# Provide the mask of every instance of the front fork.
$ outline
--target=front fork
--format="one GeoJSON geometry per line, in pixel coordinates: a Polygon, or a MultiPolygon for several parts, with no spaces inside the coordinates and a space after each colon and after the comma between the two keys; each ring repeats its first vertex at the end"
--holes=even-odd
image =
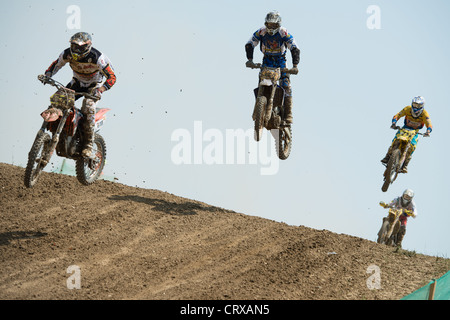
{"type": "MultiPolygon", "coordinates": [[[[390,225],[387,233],[386,234],[385,239],[385,243],[389,243],[390,245],[390,240],[393,236],[393,234],[395,230],[397,224],[399,220],[401,213],[397,211],[394,221],[390,221],[390,225]]],[[[395,239],[394,244],[396,241],[395,239]]]]}
{"type": "MultiPolygon", "coordinates": [[[[58,127],[52,137],[51,143],[50,143],[49,147],[44,149],[40,160],[45,165],[48,163],[52,156],[54,151],[55,150],[60,138],[60,133],[61,133],[66,121],[67,117],[69,113],[69,110],[64,110],[63,116],[62,117],[59,121],[58,127]]],[[[42,126],[41,127],[40,131],[44,132],[47,126],[48,122],[44,121],[42,126]]]]}

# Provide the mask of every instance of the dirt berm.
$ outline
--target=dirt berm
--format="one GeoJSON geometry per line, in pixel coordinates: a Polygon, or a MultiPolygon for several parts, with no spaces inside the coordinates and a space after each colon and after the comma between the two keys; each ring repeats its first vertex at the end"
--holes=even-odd
{"type": "Polygon", "coordinates": [[[281,223],[224,209],[156,190],[137,188],[102,180],[89,187],[83,186],[72,176],[44,172],[35,188],[27,189],[23,183],[24,168],[0,163],[0,299],[20,299],[29,300],[52,299],[65,300],[82,299],[223,300],[351,300],[361,299],[376,300],[399,299],[428,283],[431,279],[439,277],[449,270],[450,260],[406,251],[402,251],[353,236],[281,223]],[[372,265],[379,267],[381,288],[377,290],[376,275],[372,265]],[[68,289],[72,287],[79,284],[81,289],[68,289]]]}

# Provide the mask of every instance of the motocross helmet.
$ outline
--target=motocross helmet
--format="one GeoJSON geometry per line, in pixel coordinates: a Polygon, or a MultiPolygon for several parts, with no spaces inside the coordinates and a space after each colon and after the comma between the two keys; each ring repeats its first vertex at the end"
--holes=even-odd
{"type": "Polygon", "coordinates": [[[414,97],[411,104],[412,109],[411,110],[412,116],[416,118],[420,116],[423,112],[425,103],[425,99],[421,96],[416,96],[418,97],[414,97]]]}
{"type": "Polygon", "coordinates": [[[409,189],[406,189],[403,193],[402,198],[401,196],[401,201],[403,206],[406,206],[410,204],[414,196],[414,194],[413,190],[409,189]]]}
{"type": "Polygon", "coordinates": [[[71,37],[70,42],[70,50],[72,57],[75,61],[77,61],[83,58],[88,55],[91,49],[92,45],[92,38],[88,33],[84,32],[78,32],[71,37]]]}
{"type": "Polygon", "coordinates": [[[275,35],[279,30],[281,26],[281,18],[280,14],[276,11],[272,11],[267,14],[265,20],[265,25],[267,29],[267,32],[271,35],[275,35]]]}

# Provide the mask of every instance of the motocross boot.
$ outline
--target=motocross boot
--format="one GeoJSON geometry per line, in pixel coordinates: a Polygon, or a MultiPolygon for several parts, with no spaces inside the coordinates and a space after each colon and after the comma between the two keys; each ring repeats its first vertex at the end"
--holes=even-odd
{"type": "Polygon", "coordinates": [[[292,108],[292,96],[287,96],[284,101],[285,115],[285,119],[286,123],[291,124],[293,123],[292,108]]]}
{"type": "Polygon", "coordinates": [[[83,149],[81,154],[83,158],[92,158],[93,156],[94,133],[94,126],[89,124],[91,123],[86,121],[83,126],[83,140],[84,144],[83,145],[83,149]]]}
{"type": "Polygon", "coordinates": [[[408,165],[412,157],[411,153],[405,160],[405,162],[403,164],[401,171],[401,173],[406,173],[404,174],[408,173],[407,168],[408,165]]]}
{"type": "Polygon", "coordinates": [[[392,145],[391,145],[388,150],[385,157],[381,160],[381,162],[383,165],[387,165],[389,161],[392,150],[392,145]]]}

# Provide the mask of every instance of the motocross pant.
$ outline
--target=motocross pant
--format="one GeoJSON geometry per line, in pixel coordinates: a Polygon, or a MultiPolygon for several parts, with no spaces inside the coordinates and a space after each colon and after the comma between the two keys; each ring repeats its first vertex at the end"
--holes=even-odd
{"type": "MultiPolygon", "coordinates": [[[[82,105],[81,111],[84,117],[84,120],[82,124],[83,138],[85,143],[83,152],[83,156],[91,156],[90,152],[91,152],[93,147],[94,139],[95,131],[94,133],[95,124],[96,102],[93,100],[88,98],[84,98],[82,105]]],[[[73,78],[71,82],[66,87],[78,92],[84,92],[91,93],[96,88],[100,86],[99,82],[87,85],[82,83],[78,79],[73,78]]],[[[80,96],[74,98],[76,100],[80,98],[80,96]]]]}

